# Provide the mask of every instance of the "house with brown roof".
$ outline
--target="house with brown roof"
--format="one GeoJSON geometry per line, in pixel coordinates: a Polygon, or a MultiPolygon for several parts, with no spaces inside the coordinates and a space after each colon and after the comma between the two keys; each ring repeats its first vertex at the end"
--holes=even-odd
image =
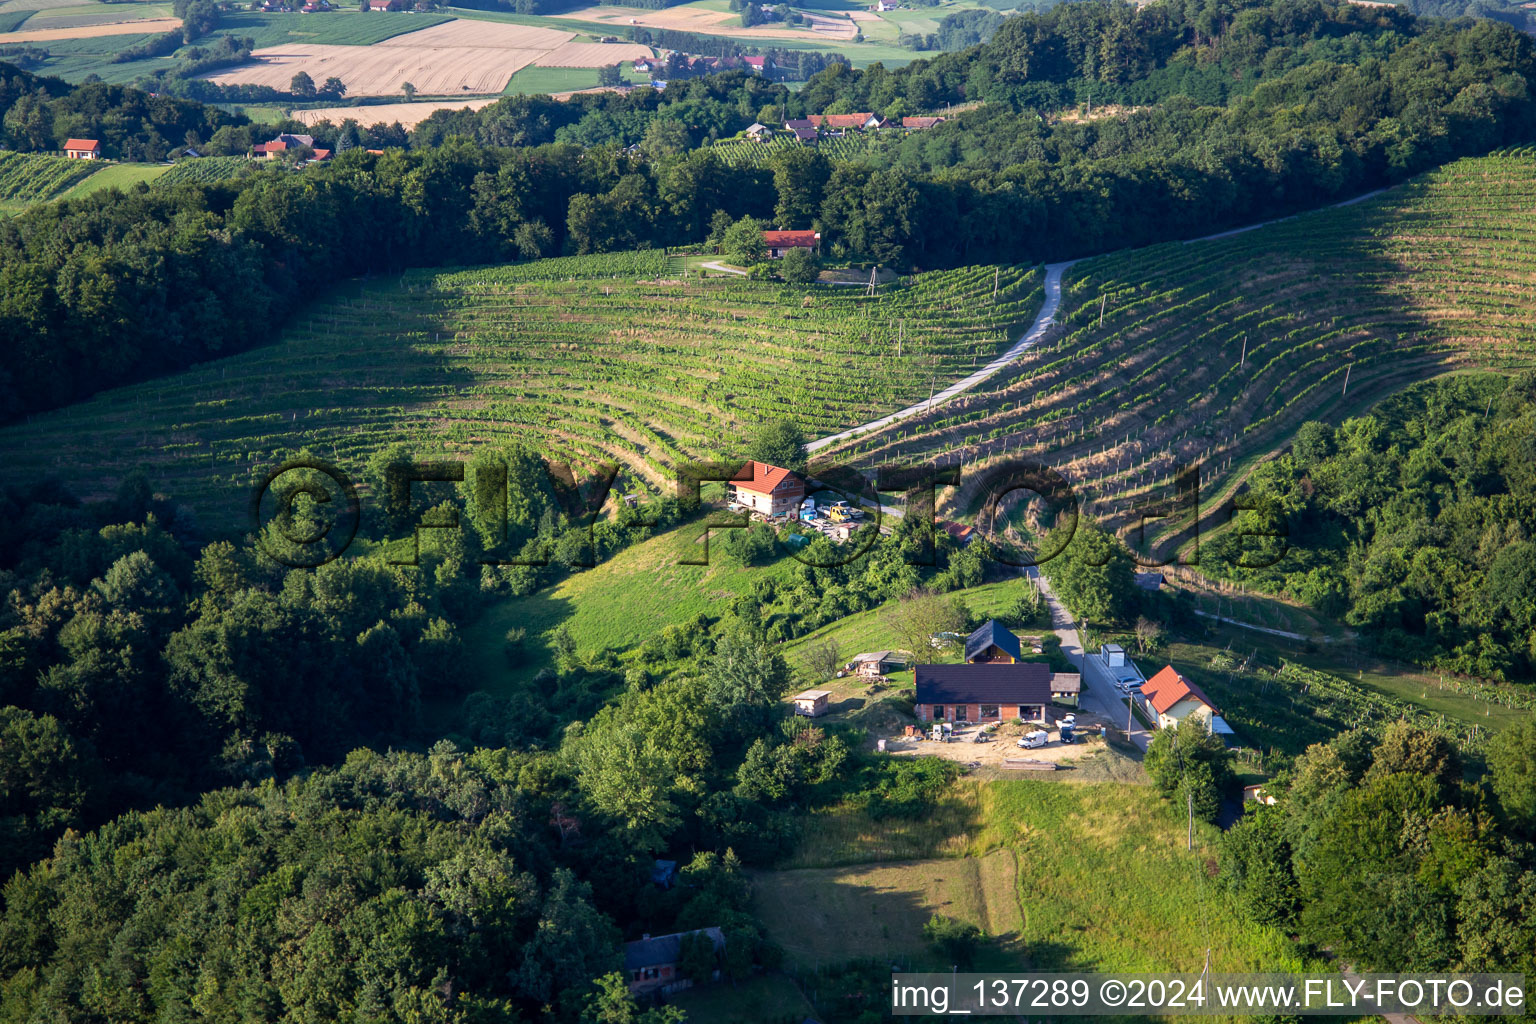
{"type": "Polygon", "coordinates": [[[70,159],[84,159],[91,160],[100,158],[102,154],[101,144],[98,140],[69,138],[64,144],[63,151],[66,157],[70,159]]]}
{"type": "Polygon", "coordinates": [[[778,259],[791,249],[800,248],[807,249],[814,253],[819,253],[820,233],[812,231],[764,231],[763,236],[769,258],[778,259]]]}
{"type": "Polygon", "coordinates": [[[769,518],[796,514],[806,495],[805,484],[802,478],[790,470],[753,460],[745,466],[737,477],[726,484],[729,501],[769,518]]]}
{"type": "Polygon", "coordinates": [[[901,127],[906,130],[927,130],[943,122],[947,119],[942,116],[907,116],[902,119],[901,127]]]}
{"type": "Polygon", "coordinates": [[[1171,665],[1167,665],[1148,680],[1141,688],[1142,698],[1156,713],[1158,728],[1175,727],[1187,721],[1197,721],[1209,730],[1213,728],[1213,719],[1220,714],[1215,704],[1198,686],[1181,675],[1171,665]]]}
{"type": "Polygon", "coordinates": [[[1046,707],[1050,704],[1052,672],[1048,664],[1037,662],[994,662],[970,664],[917,665],[915,669],[916,695],[914,711],[919,721],[963,724],[985,724],[1011,720],[1044,721],[1046,707]]]}
{"type": "Polygon", "coordinates": [[[307,147],[312,153],[310,159],[318,161],[328,159],[332,154],[331,150],[315,146],[315,139],[307,134],[282,133],[268,142],[255,144],[252,149],[252,156],[259,159],[276,159],[282,157],[285,153],[307,147]]]}

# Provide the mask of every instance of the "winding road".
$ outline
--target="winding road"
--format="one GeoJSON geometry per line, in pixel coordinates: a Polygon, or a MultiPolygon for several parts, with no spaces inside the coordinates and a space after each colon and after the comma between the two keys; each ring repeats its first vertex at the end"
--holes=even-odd
{"type": "MultiPolygon", "coordinates": [[[[868,422],[808,443],[805,450],[812,453],[862,435],[881,430],[891,425],[934,408],[986,381],[1020,358],[1041,341],[1052,324],[1060,304],[1063,271],[1080,260],[1069,260],[1045,265],[1045,300],[1032,325],[1014,345],[985,366],[924,401],[868,422]]],[[[1380,188],[1315,210],[1272,219],[1183,241],[1187,244],[1225,239],[1322,210],[1351,206],[1386,192],[1387,188],[1380,188]]],[[[740,273],[717,263],[706,263],[707,267],[729,273],[740,273]]]]}
{"type": "Polygon", "coordinates": [[[806,444],[808,454],[863,434],[880,430],[895,423],[930,410],[971,389],[990,378],[1021,357],[1042,340],[1052,323],[1060,304],[1062,275],[1076,260],[1047,265],[1044,284],[1045,298],[1039,313],[1028,331],[1010,348],[983,367],[924,401],[852,428],[806,444]]]}

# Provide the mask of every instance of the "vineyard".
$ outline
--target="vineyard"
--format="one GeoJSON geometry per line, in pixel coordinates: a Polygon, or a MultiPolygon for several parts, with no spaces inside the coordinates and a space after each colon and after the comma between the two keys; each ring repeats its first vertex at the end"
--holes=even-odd
{"type": "Polygon", "coordinates": [[[60,156],[0,151],[0,203],[20,205],[50,200],[57,197],[98,170],[101,165],[93,161],[73,160],[60,156]]]}
{"type": "MultiPolygon", "coordinates": [[[[768,141],[744,140],[722,140],[715,143],[709,150],[730,167],[767,167],[773,155],[783,150],[800,148],[803,144],[789,135],[778,135],[768,141]]],[[[899,142],[900,136],[894,133],[880,134],[873,131],[819,139],[814,149],[831,159],[847,161],[862,159],[873,153],[889,149],[899,142]]]]}
{"type": "Polygon", "coordinates": [[[242,156],[223,156],[181,160],[153,181],[155,188],[164,188],[184,183],[211,183],[240,176],[246,169],[254,166],[251,160],[242,156]]]}
{"type": "Polygon", "coordinates": [[[628,469],[627,489],[668,485],[680,460],[733,455],[765,417],[791,417],[811,436],[830,433],[911,403],[994,356],[1033,316],[1043,298],[1038,269],[985,267],[920,274],[867,296],[862,289],[784,286],[738,278],[668,278],[665,253],[638,251],[445,273],[422,271],[348,286],[285,331],[277,343],[156,382],[121,389],[5,430],[8,468],[19,476],[44,472],[65,459],[89,477],[70,480],[84,494],[110,493],[127,470],[146,463],[159,489],[195,507],[205,523],[239,527],[251,481],[302,447],[359,474],[368,456],[394,441],[408,442],[425,455],[464,456],[482,444],[518,439],[556,458],[616,461],[628,469]]]}
{"type": "MultiPolygon", "coordinates": [[[[1064,472],[1091,511],[1119,528],[1140,522],[1133,510],[1173,496],[1172,473],[1179,463],[1200,462],[1204,530],[1253,464],[1275,450],[1308,417],[1337,421],[1416,381],[1461,368],[1511,369],[1536,363],[1536,161],[1518,151],[1458,162],[1370,199],[1209,242],[1167,244],[1079,262],[1066,271],[1059,323],[1045,342],[983,390],[878,434],[851,441],[842,452],[865,464],[942,457],[976,467],[1005,455],[1042,461],[1064,472]]],[[[1173,518],[1148,523],[1146,549],[1163,557],[1191,538],[1190,521],[1173,518]]],[[[986,504],[978,486],[954,491],[956,512],[976,512],[986,504]]]]}

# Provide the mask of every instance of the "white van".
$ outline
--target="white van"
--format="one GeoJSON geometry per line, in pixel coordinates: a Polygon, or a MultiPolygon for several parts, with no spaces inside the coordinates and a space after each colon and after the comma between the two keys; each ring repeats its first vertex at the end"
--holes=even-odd
{"type": "Polygon", "coordinates": [[[1043,747],[1047,744],[1048,738],[1048,734],[1042,730],[1037,730],[1027,733],[1017,741],[1017,745],[1022,748],[1038,748],[1043,747]]]}

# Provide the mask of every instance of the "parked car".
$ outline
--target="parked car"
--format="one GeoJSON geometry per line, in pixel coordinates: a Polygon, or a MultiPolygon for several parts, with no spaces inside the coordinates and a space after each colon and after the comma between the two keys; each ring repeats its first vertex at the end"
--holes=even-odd
{"type": "Polygon", "coordinates": [[[1019,747],[1028,749],[1044,747],[1048,741],[1048,734],[1042,730],[1036,730],[1025,734],[1016,742],[1019,747]]]}

